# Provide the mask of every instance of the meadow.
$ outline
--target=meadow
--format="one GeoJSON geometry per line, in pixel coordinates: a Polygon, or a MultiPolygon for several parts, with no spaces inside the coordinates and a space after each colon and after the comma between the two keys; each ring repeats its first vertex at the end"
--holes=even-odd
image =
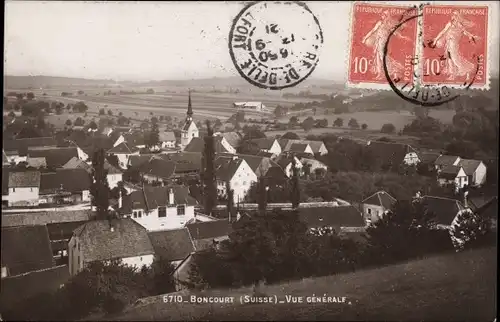
{"type": "MultiPolygon", "coordinates": [[[[145,299],[143,304],[139,304],[114,317],[106,317],[106,320],[124,321],[129,320],[165,320],[169,321],[182,320],[186,321],[203,320],[217,321],[222,320],[258,321],[299,320],[352,321],[356,320],[441,321],[493,321],[496,311],[496,248],[466,251],[456,254],[440,255],[405,263],[333,276],[313,278],[277,285],[263,286],[261,290],[266,296],[276,296],[284,301],[285,295],[304,296],[304,303],[286,304],[240,304],[240,296],[253,294],[251,287],[231,290],[211,290],[197,294],[201,296],[234,296],[234,304],[211,304],[163,303],[162,296],[145,299]],[[346,303],[306,303],[306,296],[321,295],[346,297],[346,303]]],[[[187,298],[188,292],[178,293],[187,298]]]]}

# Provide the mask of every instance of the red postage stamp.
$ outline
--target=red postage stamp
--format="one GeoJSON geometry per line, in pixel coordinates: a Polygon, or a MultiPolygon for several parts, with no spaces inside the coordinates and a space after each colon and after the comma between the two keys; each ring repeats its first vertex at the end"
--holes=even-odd
{"type": "Polygon", "coordinates": [[[482,87],[487,85],[488,37],[488,18],[489,14],[487,6],[436,5],[426,5],[423,10],[422,17],[422,32],[424,41],[421,64],[421,80],[423,85],[454,85],[461,86],[466,83],[472,83],[474,87],[482,87]]]}
{"type": "Polygon", "coordinates": [[[351,21],[351,33],[348,76],[348,86],[378,89],[390,89],[384,67],[384,50],[386,43],[390,37],[386,59],[386,66],[390,77],[399,79],[409,84],[414,84],[414,58],[416,54],[417,26],[417,19],[406,20],[409,16],[417,16],[417,9],[405,6],[364,3],[355,3],[352,10],[351,21]]]}

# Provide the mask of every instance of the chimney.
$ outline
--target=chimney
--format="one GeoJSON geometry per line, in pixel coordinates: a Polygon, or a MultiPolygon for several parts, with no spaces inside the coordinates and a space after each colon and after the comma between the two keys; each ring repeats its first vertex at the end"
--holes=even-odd
{"type": "Polygon", "coordinates": [[[464,193],[464,207],[467,208],[468,208],[468,193],[470,192],[466,191],[464,193]]]}
{"type": "Polygon", "coordinates": [[[175,203],[174,198],[174,193],[172,188],[170,188],[169,191],[169,200],[168,198],[169,205],[173,205],[175,203]]]}
{"type": "Polygon", "coordinates": [[[236,221],[239,221],[241,218],[240,212],[238,211],[236,215],[236,221]]]}
{"type": "Polygon", "coordinates": [[[122,207],[122,191],[120,188],[119,192],[118,205],[118,209],[121,209],[122,207]]]}
{"type": "Polygon", "coordinates": [[[237,154],[236,156],[235,154],[232,158],[232,160],[237,160],[238,158],[237,154]]]}

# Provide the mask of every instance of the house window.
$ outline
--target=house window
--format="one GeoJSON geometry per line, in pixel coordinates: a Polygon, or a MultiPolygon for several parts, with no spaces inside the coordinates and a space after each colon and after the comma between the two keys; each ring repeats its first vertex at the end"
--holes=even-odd
{"type": "Polygon", "coordinates": [[[166,207],[159,207],[158,212],[158,216],[161,217],[166,217],[166,207]]]}
{"type": "Polygon", "coordinates": [[[33,188],[30,188],[30,192],[33,192],[33,188]]]}
{"type": "Polygon", "coordinates": [[[15,192],[15,188],[12,188],[12,192],[15,192]]]}
{"type": "Polygon", "coordinates": [[[4,267],[4,265],[1,269],[1,277],[3,278],[8,276],[8,272],[7,267],[4,267]]]}
{"type": "Polygon", "coordinates": [[[142,216],[142,211],[138,211],[138,218],[141,218],[142,216]]]}
{"type": "Polygon", "coordinates": [[[371,209],[369,208],[368,207],[367,211],[370,216],[371,214],[371,209]]]}
{"type": "Polygon", "coordinates": [[[133,213],[133,218],[137,218],[137,213],[135,210],[133,213]]]}
{"type": "Polygon", "coordinates": [[[185,215],[185,205],[178,205],[177,208],[177,215],[181,216],[184,215],[185,215]]]}

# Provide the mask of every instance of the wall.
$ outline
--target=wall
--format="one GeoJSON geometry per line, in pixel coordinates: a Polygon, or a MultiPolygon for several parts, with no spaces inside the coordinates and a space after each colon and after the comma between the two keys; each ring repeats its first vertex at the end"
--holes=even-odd
{"type": "Polygon", "coordinates": [[[221,139],[221,145],[229,152],[227,153],[236,154],[236,149],[230,145],[228,141],[223,137],[221,139]]]}
{"type": "Polygon", "coordinates": [[[90,192],[89,190],[85,190],[83,191],[82,192],[82,202],[89,202],[90,200],[90,192]]]}
{"type": "Polygon", "coordinates": [[[322,144],[319,150],[320,155],[324,155],[328,154],[328,151],[325,145],[323,144],[322,144]]]}
{"type": "Polygon", "coordinates": [[[199,131],[194,121],[192,121],[187,131],[181,133],[181,145],[183,148],[188,145],[193,137],[199,137],[199,131]]]}
{"type": "Polygon", "coordinates": [[[192,265],[194,261],[193,260],[193,256],[191,255],[179,266],[178,266],[173,275],[175,284],[176,291],[178,291],[187,288],[180,282],[188,282],[189,280],[189,276],[192,265]]]}
{"type": "Polygon", "coordinates": [[[274,140],[273,144],[269,150],[265,150],[265,152],[267,152],[272,153],[277,155],[281,154],[282,150],[280,145],[279,144],[277,140],[274,140]]]}
{"type": "Polygon", "coordinates": [[[174,141],[163,141],[161,147],[164,148],[175,148],[176,142],[174,141]]]}
{"type": "Polygon", "coordinates": [[[470,183],[476,185],[481,185],[485,183],[486,182],[486,178],[487,170],[486,166],[481,161],[481,163],[478,167],[473,175],[473,183],[470,183]]]}
{"type": "Polygon", "coordinates": [[[129,155],[125,154],[115,154],[117,157],[119,162],[119,166],[123,169],[125,169],[128,163],[128,161],[129,155]]]}
{"type": "Polygon", "coordinates": [[[236,205],[239,201],[243,201],[252,184],[257,181],[257,177],[253,171],[247,163],[244,160],[240,165],[232,179],[231,177],[230,183],[231,189],[235,190],[234,191],[234,202],[236,205]]]}
{"type": "Polygon", "coordinates": [[[22,205],[38,205],[39,201],[39,187],[29,187],[27,188],[9,188],[9,197],[8,195],[9,206],[22,205]]]}
{"type": "Polygon", "coordinates": [[[377,205],[364,204],[362,205],[363,209],[363,216],[366,222],[367,221],[369,220],[372,224],[373,223],[377,222],[386,210],[384,207],[377,205]]]}
{"type": "Polygon", "coordinates": [[[83,150],[78,147],[77,146],[77,150],[78,158],[81,160],[88,160],[89,156],[84,152],[83,151],[83,150]]]}
{"type": "Polygon", "coordinates": [[[414,165],[420,162],[420,160],[418,156],[415,152],[410,152],[405,155],[404,162],[405,163],[408,165],[414,165]]]}
{"type": "Polygon", "coordinates": [[[124,139],[123,135],[120,135],[120,136],[113,145],[113,147],[115,147],[119,145],[120,144],[125,141],[125,137],[124,139]]]}
{"type": "Polygon", "coordinates": [[[194,206],[187,206],[185,210],[185,215],[181,216],[177,214],[177,207],[168,207],[166,213],[166,217],[158,217],[158,209],[155,209],[149,212],[142,210],[142,216],[139,218],[134,218],[133,213],[129,215],[132,219],[144,227],[149,231],[163,230],[180,228],[184,227],[185,223],[194,218],[194,206]]]}
{"type": "Polygon", "coordinates": [[[83,255],[79,250],[78,245],[79,241],[79,237],[73,236],[70,240],[68,244],[68,262],[70,273],[70,275],[76,275],[83,267],[83,255]],[[80,255],[80,262],[78,262],[78,255],[80,255]]]}
{"type": "Polygon", "coordinates": [[[108,184],[110,188],[111,189],[112,189],[118,185],[118,182],[122,181],[123,174],[122,176],[121,172],[120,174],[108,174],[107,176],[108,184]]]}
{"type": "Polygon", "coordinates": [[[132,257],[122,258],[122,262],[127,265],[140,269],[145,265],[145,266],[150,267],[153,262],[154,258],[154,254],[148,254],[150,255],[145,255],[132,257]]]}

